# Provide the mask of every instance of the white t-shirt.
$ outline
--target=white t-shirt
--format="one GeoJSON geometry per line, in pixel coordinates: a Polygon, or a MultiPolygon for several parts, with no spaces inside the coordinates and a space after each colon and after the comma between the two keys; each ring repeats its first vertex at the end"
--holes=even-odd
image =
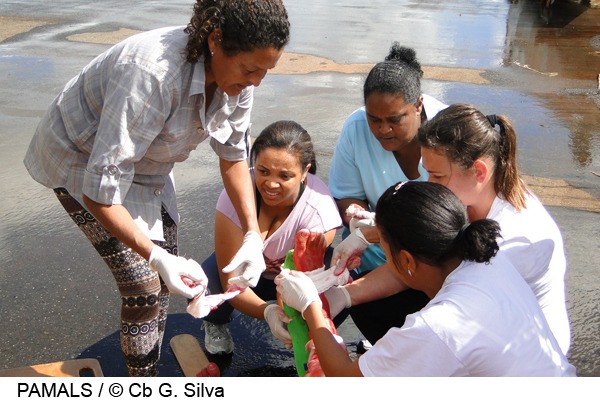
{"type": "Polygon", "coordinates": [[[465,261],[448,276],[438,294],[419,312],[409,315],[401,328],[392,328],[367,352],[359,358],[359,367],[364,376],[575,376],[575,368],[567,361],[550,330],[538,304],[529,288],[507,258],[499,254],[487,264],[465,261]]]}
{"type": "Polygon", "coordinates": [[[564,354],[568,352],[571,340],[570,327],[566,304],[565,286],[566,260],[561,232],[553,219],[538,199],[533,196],[527,196],[527,207],[519,212],[508,202],[500,198],[496,198],[487,217],[496,221],[500,224],[502,237],[499,241],[500,248],[503,253],[512,263],[533,291],[552,331],[564,354]]]}

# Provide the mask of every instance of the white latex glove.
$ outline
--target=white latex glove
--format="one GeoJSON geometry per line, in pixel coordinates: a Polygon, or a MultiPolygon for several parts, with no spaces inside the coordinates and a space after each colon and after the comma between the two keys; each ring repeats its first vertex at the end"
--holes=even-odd
{"type": "Polygon", "coordinates": [[[334,268],[325,269],[325,266],[315,270],[304,272],[313,282],[319,293],[324,293],[328,289],[334,286],[344,285],[350,281],[350,275],[348,269],[343,269],[341,274],[337,275],[334,268]]]}
{"type": "Polygon", "coordinates": [[[369,226],[371,227],[375,226],[375,220],[371,218],[360,219],[358,218],[352,218],[349,222],[349,228],[351,233],[352,233],[356,230],[354,229],[360,228],[365,226],[369,226]]]}
{"type": "Polygon", "coordinates": [[[288,332],[287,325],[292,320],[278,304],[269,304],[264,311],[264,317],[273,335],[282,342],[287,349],[292,348],[292,341],[290,333],[288,332]]]}
{"type": "Polygon", "coordinates": [[[155,245],[152,250],[149,259],[149,265],[151,269],[159,273],[168,288],[170,292],[176,293],[190,299],[204,292],[208,284],[208,280],[200,264],[193,260],[173,255],[169,253],[164,249],[159,246],[155,245]],[[189,279],[192,283],[191,287],[184,282],[184,278],[189,279]]]}
{"type": "Polygon", "coordinates": [[[195,297],[192,301],[188,303],[187,310],[188,313],[196,318],[202,318],[204,317],[217,308],[226,301],[231,299],[242,292],[238,289],[233,287],[228,289],[225,293],[220,293],[208,295],[204,294],[195,297]]]}
{"type": "Polygon", "coordinates": [[[303,273],[298,271],[293,271],[286,269],[282,269],[281,273],[275,277],[276,289],[281,296],[284,303],[302,313],[304,312],[309,305],[316,301],[321,307],[322,305],[317,289],[311,279],[303,273]]]}
{"type": "Polygon", "coordinates": [[[329,306],[329,315],[331,319],[335,318],[342,310],[351,307],[351,298],[347,290],[344,286],[334,286],[324,292],[323,294],[325,297],[329,306]]]}
{"type": "Polygon", "coordinates": [[[354,269],[361,265],[360,257],[365,250],[370,244],[366,239],[360,230],[360,228],[357,228],[349,235],[334,249],[331,262],[330,267],[335,269],[335,274],[338,275],[342,273],[344,269],[354,269]]]}
{"type": "Polygon", "coordinates": [[[365,210],[354,205],[350,205],[345,211],[347,216],[351,217],[351,220],[349,222],[349,229],[351,233],[357,228],[365,226],[375,226],[375,213],[365,210]]]}
{"type": "Polygon", "coordinates": [[[242,269],[241,274],[228,280],[229,284],[244,289],[248,287],[255,287],[260,279],[261,275],[266,269],[263,253],[263,241],[259,233],[255,231],[249,231],[244,236],[242,245],[230,263],[223,270],[224,273],[229,273],[234,271],[241,267],[242,269]]]}

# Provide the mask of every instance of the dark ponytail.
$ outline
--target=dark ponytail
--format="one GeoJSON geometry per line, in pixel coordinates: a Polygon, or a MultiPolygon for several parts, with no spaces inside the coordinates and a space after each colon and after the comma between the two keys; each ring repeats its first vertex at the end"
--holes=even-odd
{"type": "Polygon", "coordinates": [[[410,181],[389,187],[379,199],[376,208],[376,222],[385,241],[389,244],[392,255],[397,255],[403,249],[409,252],[417,259],[430,265],[439,266],[452,259],[488,262],[498,251],[497,239],[500,235],[500,228],[497,222],[487,219],[480,220],[469,224],[465,207],[450,189],[438,183],[410,181]]]}
{"type": "Polygon", "coordinates": [[[496,238],[500,236],[500,226],[496,221],[489,219],[481,219],[465,226],[456,237],[456,251],[460,259],[479,262],[480,263],[487,262],[496,255],[499,248],[497,243],[496,238]]]}

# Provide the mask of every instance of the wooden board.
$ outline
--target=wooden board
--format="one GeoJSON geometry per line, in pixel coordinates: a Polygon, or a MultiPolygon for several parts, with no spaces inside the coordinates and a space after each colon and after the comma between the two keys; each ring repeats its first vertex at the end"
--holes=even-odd
{"type": "Polygon", "coordinates": [[[185,377],[195,377],[197,373],[208,366],[209,362],[203,350],[195,337],[189,334],[181,334],[173,337],[170,341],[171,348],[183,372],[185,377]]]}
{"type": "Polygon", "coordinates": [[[83,376],[104,377],[99,362],[95,359],[87,358],[89,359],[79,359],[42,364],[32,366],[10,369],[0,370],[0,377],[78,377],[83,376]]]}

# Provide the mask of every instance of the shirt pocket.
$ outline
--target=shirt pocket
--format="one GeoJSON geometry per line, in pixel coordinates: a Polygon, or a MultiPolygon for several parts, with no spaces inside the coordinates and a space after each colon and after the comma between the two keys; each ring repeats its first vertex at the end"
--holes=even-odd
{"type": "Polygon", "coordinates": [[[157,136],[148,149],[145,157],[157,162],[180,162],[186,160],[189,156],[190,152],[196,148],[199,142],[194,137],[196,132],[192,131],[181,131],[177,133],[170,132],[169,134],[161,134],[157,136]]]}
{"type": "Polygon", "coordinates": [[[95,121],[85,125],[84,129],[67,129],[67,134],[70,140],[78,149],[90,152],[93,146],[93,142],[92,137],[96,134],[98,126],[97,122],[95,121]]]}

